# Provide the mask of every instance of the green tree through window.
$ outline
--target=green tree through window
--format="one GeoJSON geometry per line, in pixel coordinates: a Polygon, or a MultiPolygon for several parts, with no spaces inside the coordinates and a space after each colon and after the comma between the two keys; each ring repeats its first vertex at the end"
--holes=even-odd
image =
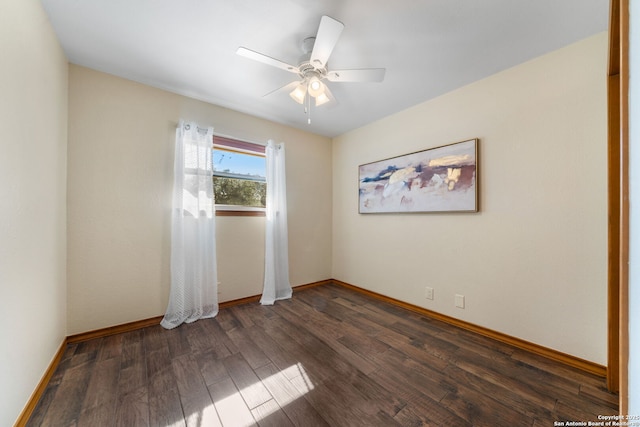
{"type": "Polygon", "coordinates": [[[264,146],[223,137],[214,136],[213,159],[213,177],[214,193],[216,205],[227,209],[240,208],[266,208],[266,169],[264,153],[264,146]]]}
{"type": "Polygon", "coordinates": [[[214,188],[214,192],[216,204],[255,207],[260,207],[264,208],[266,205],[266,183],[257,181],[230,178],[218,176],[214,176],[213,180],[214,188]]]}

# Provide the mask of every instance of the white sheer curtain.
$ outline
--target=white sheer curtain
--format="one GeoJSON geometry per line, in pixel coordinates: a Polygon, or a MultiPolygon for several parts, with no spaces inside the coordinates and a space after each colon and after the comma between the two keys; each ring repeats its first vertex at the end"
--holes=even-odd
{"type": "Polygon", "coordinates": [[[272,305],[277,300],[291,298],[292,290],[289,280],[288,250],[287,211],[285,171],[285,148],[283,143],[277,144],[270,140],[265,148],[266,158],[266,180],[267,184],[266,201],[265,275],[263,292],[260,302],[264,305],[272,305]]]}
{"type": "Polygon", "coordinates": [[[214,317],[218,312],[215,231],[215,207],[213,195],[212,172],[212,158],[213,128],[203,129],[198,127],[196,123],[187,123],[180,121],[176,133],[172,214],[171,249],[171,285],[169,303],[161,324],[164,328],[171,329],[185,322],[189,323],[201,318],[214,317]]]}

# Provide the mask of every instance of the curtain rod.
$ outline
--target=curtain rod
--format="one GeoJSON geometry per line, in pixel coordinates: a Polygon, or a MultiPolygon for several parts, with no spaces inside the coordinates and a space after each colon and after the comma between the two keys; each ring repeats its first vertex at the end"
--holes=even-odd
{"type": "MultiPolygon", "coordinates": [[[[267,143],[265,142],[259,142],[247,139],[241,139],[237,137],[224,134],[215,132],[215,127],[214,130],[213,135],[218,137],[241,141],[266,147],[267,143]]],[[[200,131],[207,131],[209,127],[203,127],[197,126],[197,130],[200,131]]],[[[191,122],[183,122],[185,127],[189,128],[191,124],[191,122]]]]}
{"type": "MultiPolygon", "coordinates": [[[[204,132],[208,131],[209,127],[205,127],[197,126],[196,124],[196,130],[199,132],[204,131],[204,132]]],[[[183,125],[185,129],[189,130],[191,126],[191,123],[189,122],[184,122],[183,125]]]]}

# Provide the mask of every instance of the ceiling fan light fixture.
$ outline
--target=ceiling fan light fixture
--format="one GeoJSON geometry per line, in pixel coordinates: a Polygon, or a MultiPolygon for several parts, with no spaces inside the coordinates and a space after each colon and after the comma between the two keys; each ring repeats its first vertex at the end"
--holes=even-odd
{"type": "Polygon", "coordinates": [[[301,83],[290,93],[290,97],[300,104],[303,104],[306,96],[307,88],[305,84],[301,83]]]}
{"type": "Polygon", "coordinates": [[[330,101],[330,98],[325,94],[327,93],[322,93],[315,97],[315,104],[316,106],[320,106],[330,101]]]}
{"type": "Polygon", "coordinates": [[[316,98],[321,95],[324,94],[324,85],[320,80],[318,77],[314,76],[309,80],[308,89],[309,94],[313,97],[316,98]]]}

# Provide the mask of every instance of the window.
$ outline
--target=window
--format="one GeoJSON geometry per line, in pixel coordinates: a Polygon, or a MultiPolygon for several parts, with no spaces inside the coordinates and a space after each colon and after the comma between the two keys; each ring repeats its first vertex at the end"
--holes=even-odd
{"type": "Polygon", "coordinates": [[[232,139],[224,137],[214,136],[213,141],[213,181],[216,210],[219,215],[264,215],[264,209],[266,205],[266,174],[265,147],[261,145],[232,139]]]}

